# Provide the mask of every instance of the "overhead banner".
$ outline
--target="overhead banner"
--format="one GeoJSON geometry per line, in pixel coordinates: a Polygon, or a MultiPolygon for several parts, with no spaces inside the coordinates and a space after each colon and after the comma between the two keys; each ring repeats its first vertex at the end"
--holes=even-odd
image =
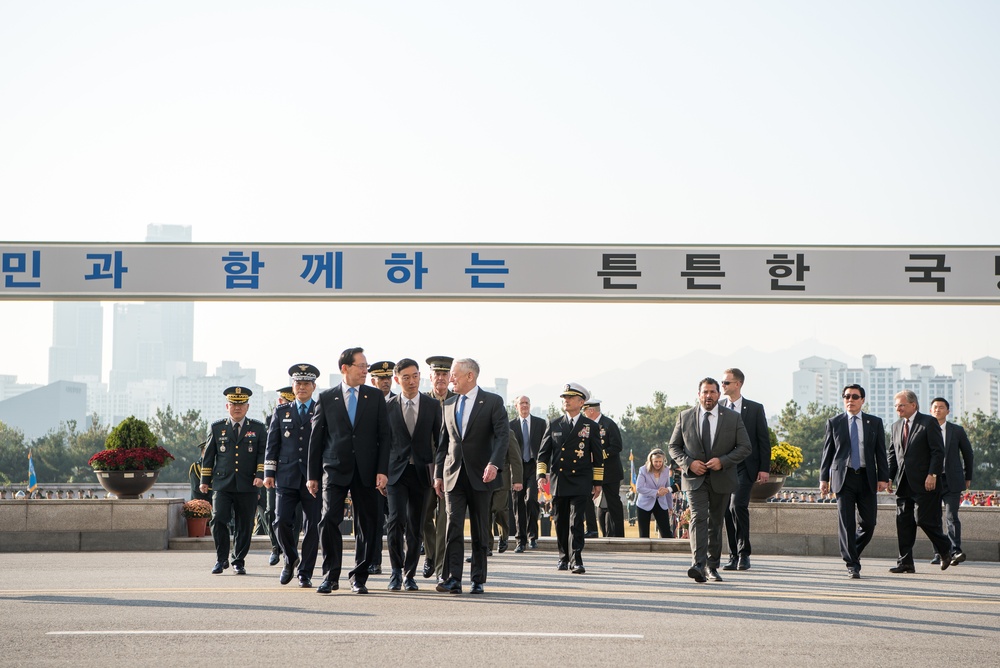
{"type": "Polygon", "coordinates": [[[312,244],[0,243],[0,299],[60,300],[69,299],[104,300],[485,300],[705,302],[1000,303],[1000,247],[663,246],[647,245],[413,244],[312,244]]]}

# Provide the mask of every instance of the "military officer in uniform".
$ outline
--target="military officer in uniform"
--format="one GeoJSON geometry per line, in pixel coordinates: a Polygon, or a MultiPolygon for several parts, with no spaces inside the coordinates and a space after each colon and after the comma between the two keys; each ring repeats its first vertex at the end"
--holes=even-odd
{"type": "MultiPolygon", "coordinates": [[[[380,494],[377,498],[377,524],[374,539],[374,560],[369,566],[369,574],[382,574],[382,569],[383,539],[385,534],[388,513],[387,498],[380,494]]],[[[369,372],[371,384],[382,392],[387,403],[397,394],[391,391],[395,363],[390,361],[380,361],[369,365],[369,372]]],[[[360,544],[356,547],[356,557],[359,561],[362,555],[358,551],[360,544]]],[[[355,516],[355,533],[357,533],[357,520],[355,516]]]]}
{"type": "Polygon", "coordinates": [[[602,508],[598,518],[598,524],[606,537],[624,537],[624,511],[621,499],[620,488],[623,477],[623,469],[620,457],[623,447],[623,441],[619,427],[612,419],[601,413],[601,400],[591,398],[584,405],[584,415],[598,424],[604,457],[604,483],[602,487],[607,510],[602,508]]]}
{"type": "Polygon", "coordinates": [[[266,428],[262,422],[247,417],[251,390],[236,386],[224,390],[229,418],[214,422],[211,427],[203,461],[201,492],[206,494],[211,486],[213,493],[212,532],[217,554],[217,562],[211,573],[220,574],[229,566],[230,534],[227,522],[230,517],[234,517],[233,556],[233,568],[236,575],[245,575],[245,557],[249,551],[259,489],[263,485],[264,465],[264,451],[266,428]]]}
{"type": "Polygon", "coordinates": [[[200,490],[202,474],[202,461],[204,457],[207,440],[199,444],[199,458],[190,465],[189,470],[189,479],[191,487],[191,498],[205,500],[211,503],[212,497],[211,489],[204,493],[200,490]]]}
{"type": "Polygon", "coordinates": [[[311,434],[311,417],[314,404],[313,395],[320,372],[315,366],[308,364],[295,364],[287,371],[292,381],[293,401],[278,406],[270,419],[264,465],[264,487],[276,491],[276,508],[273,529],[284,558],[284,565],[279,578],[280,585],[285,585],[297,575],[300,588],[312,588],[311,579],[318,554],[321,499],[312,495],[307,489],[308,471],[308,447],[311,434]],[[301,559],[298,550],[298,533],[295,529],[298,508],[303,516],[302,526],[304,530],[301,559]]]}
{"type": "Polygon", "coordinates": [[[585,573],[582,557],[584,542],[584,520],[587,504],[593,505],[593,500],[599,494],[603,481],[603,457],[598,424],[581,414],[582,407],[590,397],[589,391],[578,383],[568,383],[560,395],[565,415],[551,420],[543,436],[537,459],[537,476],[546,480],[550,489],[559,555],[558,570],[571,570],[579,575],[585,573]]]}
{"type": "MultiPolygon", "coordinates": [[[[280,561],[282,550],[277,539],[274,527],[274,523],[276,515],[276,489],[272,487],[268,488],[265,483],[265,487],[261,489],[255,521],[254,534],[258,535],[262,533],[261,529],[267,534],[271,543],[272,549],[269,559],[269,565],[274,566],[280,561]]],[[[277,390],[277,409],[295,400],[295,395],[291,385],[277,390]]],[[[265,424],[269,432],[273,414],[268,415],[265,424]]]]}
{"type": "MultiPolygon", "coordinates": [[[[422,572],[423,578],[429,578],[436,573],[439,582],[443,581],[445,562],[445,533],[447,518],[444,498],[433,493],[428,496],[424,515],[423,540],[425,551],[425,561],[422,572]]],[[[442,408],[447,399],[456,395],[448,388],[453,358],[446,356],[433,356],[426,359],[432,375],[432,389],[425,394],[437,400],[442,408]]]]}

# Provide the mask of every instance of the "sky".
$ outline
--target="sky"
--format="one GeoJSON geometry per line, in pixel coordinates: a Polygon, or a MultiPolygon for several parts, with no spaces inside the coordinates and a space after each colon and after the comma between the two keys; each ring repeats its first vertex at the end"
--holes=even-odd
{"type": "MultiPolygon", "coordinates": [[[[0,6],[0,241],[143,241],[148,223],[191,225],[195,242],[370,242],[898,245],[1000,245],[996,214],[1000,208],[1000,49],[995,38],[1000,12],[996,2],[505,2],[132,2],[43,1],[0,6]]],[[[282,386],[289,364],[307,360],[329,373],[343,347],[364,345],[371,360],[447,354],[477,358],[488,386],[496,376],[509,378],[511,394],[539,384],[557,385],[615,370],[640,375],[647,360],[667,360],[700,350],[723,356],[748,348],[767,352],[811,339],[855,357],[875,352],[881,365],[931,364],[941,369],[1000,351],[995,343],[1000,318],[994,306],[591,304],[567,303],[218,303],[197,303],[195,357],[213,366],[231,358],[256,369],[264,387],[282,386]],[[255,324],[237,337],[225,324],[236,317],[255,324]]],[[[16,374],[20,382],[46,383],[52,303],[0,301],[0,374],[16,374]]],[[[603,399],[616,407],[649,402],[645,395],[603,399]]]]}

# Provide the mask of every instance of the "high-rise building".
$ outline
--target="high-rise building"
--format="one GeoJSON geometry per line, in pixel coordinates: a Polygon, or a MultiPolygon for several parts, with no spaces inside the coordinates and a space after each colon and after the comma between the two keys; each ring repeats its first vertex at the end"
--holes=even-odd
{"type": "Polygon", "coordinates": [[[100,381],[102,373],[103,321],[103,308],[100,302],[63,301],[54,303],[52,345],[49,350],[49,383],[62,380],[91,383],[100,381]]]}

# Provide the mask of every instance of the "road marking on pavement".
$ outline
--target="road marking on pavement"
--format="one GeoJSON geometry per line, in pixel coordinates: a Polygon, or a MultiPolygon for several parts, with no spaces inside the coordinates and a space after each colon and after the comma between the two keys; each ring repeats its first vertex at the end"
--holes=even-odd
{"type": "Polygon", "coordinates": [[[527,632],[489,631],[423,631],[401,630],[357,630],[353,629],[331,630],[247,630],[234,629],[212,630],[196,629],[194,630],[118,630],[96,631],[50,631],[45,635],[70,636],[153,635],[341,635],[348,634],[352,635],[443,636],[468,637],[514,637],[639,640],[645,639],[642,634],[583,633],[527,632]]]}

